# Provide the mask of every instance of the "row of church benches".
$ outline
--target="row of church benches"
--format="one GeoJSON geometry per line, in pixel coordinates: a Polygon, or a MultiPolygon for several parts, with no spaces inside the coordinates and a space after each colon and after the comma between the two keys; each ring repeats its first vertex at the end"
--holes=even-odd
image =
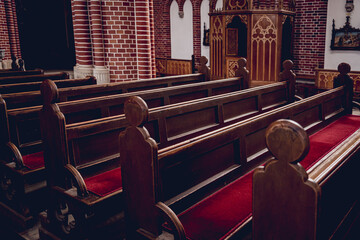
{"type": "MultiPolygon", "coordinates": [[[[146,99],[151,107],[157,107],[200,98],[239,90],[240,82],[238,78],[229,79],[214,81],[210,83],[197,83],[171,87],[135,92],[137,94],[146,99]]],[[[62,102],[58,104],[62,112],[67,118],[68,124],[80,121],[90,120],[102,117],[107,117],[123,113],[123,104],[126,98],[135,94],[135,93],[124,93],[107,96],[92,98],[81,100],[62,102]]],[[[28,153],[27,149],[20,147],[28,145],[35,147],[34,144],[40,140],[40,124],[37,116],[42,106],[36,106],[27,108],[11,109],[7,111],[11,141],[21,148],[21,152],[28,153]],[[23,132],[24,128],[29,130],[23,132]]],[[[58,96],[61,96],[60,91],[58,96]]]]}
{"type": "MultiPolygon", "coordinates": [[[[40,82],[32,82],[22,83],[8,84],[0,85],[0,94],[7,94],[25,92],[39,91],[42,81],[38,81],[40,82]]],[[[76,79],[71,79],[65,78],[67,79],[54,80],[58,88],[67,88],[72,87],[89,85],[93,85],[97,84],[96,78],[92,76],[76,79]]],[[[52,76],[47,76],[46,79],[51,79],[52,76]]]]}
{"type": "MultiPolygon", "coordinates": [[[[94,97],[124,93],[137,91],[154,89],[164,87],[175,86],[193,83],[204,82],[205,78],[203,74],[190,74],[188,75],[163,77],[159,78],[126,82],[113,83],[96,85],[77,87],[64,88],[59,90],[60,97],[58,101],[62,102],[81,99],[94,97]]],[[[40,91],[29,92],[8,94],[1,95],[6,102],[8,109],[19,108],[37,105],[42,105],[42,99],[40,91]]]]}
{"type": "MultiPolygon", "coordinates": [[[[128,239],[155,239],[165,231],[173,233],[176,239],[241,239],[251,233],[252,210],[254,207],[254,239],[316,239],[326,239],[333,234],[358,198],[358,193],[350,186],[359,180],[356,174],[358,168],[360,117],[349,115],[352,110],[351,88],[343,86],[233,124],[160,150],[155,140],[151,138],[144,126],[148,118],[147,106],[141,101],[130,100],[125,107],[125,113],[130,125],[120,136],[121,171],[128,239]],[[308,175],[295,163],[306,156],[306,134],[297,124],[291,125],[281,122],[271,126],[265,142],[265,131],[270,124],[279,119],[291,119],[301,124],[310,136],[310,147],[314,146],[304,164],[319,185],[306,181],[308,175]],[[270,160],[271,156],[266,144],[279,161],[274,160],[266,165],[265,170],[261,169],[256,171],[252,190],[253,167],[270,160]],[[297,176],[282,176],[297,170],[297,176]],[[198,178],[198,182],[187,184],[194,178],[198,178]],[[305,190],[299,190],[298,185],[304,186],[305,190]],[[319,199],[321,185],[322,195],[321,202],[319,199]],[[279,172],[274,173],[276,164],[279,172]],[[339,197],[334,197],[339,193],[344,194],[339,197]]],[[[339,78],[347,77],[343,71],[339,78]]]]}
{"type": "MultiPolygon", "coordinates": [[[[50,186],[51,198],[51,204],[42,223],[41,234],[48,236],[50,232],[62,237],[68,234],[76,239],[87,232],[87,236],[94,234],[88,229],[94,229],[94,225],[107,219],[112,215],[117,214],[122,211],[122,205],[117,203],[121,201],[121,176],[119,166],[118,135],[128,124],[123,115],[119,115],[90,121],[67,124],[68,121],[54,102],[57,95],[55,86],[50,84],[42,89],[46,95],[46,99],[41,115],[45,144],[44,149],[45,166],[50,176],[47,180],[50,186]],[[57,215],[61,206],[66,206],[66,213],[60,220],[57,215]],[[71,227],[67,221],[69,215],[75,218],[75,226],[71,227]],[[73,185],[66,184],[68,179],[72,179],[73,185]],[[90,212],[93,217],[86,219],[90,212]],[[103,185],[102,180],[108,184],[103,185]],[[49,129],[59,129],[55,131],[49,129]]],[[[291,98],[289,91],[290,81],[241,91],[174,104],[168,106],[152,108],[150,115],[152,133],[157,136],[160,147],[165,147],[207,131],[221,127],[233,122],[288,103],[291,98]]],[[[218,82],[224,83],[229,80],[220,80],[207,83],[208,85],[218,82]]]]}
{"type": "MultiPolygon", "coordinates": [[[[3,199],[7,200],[10,206],[20,212],[18,219],[24,225],[33,219],[25,202],[30,201],[31,193],[37,192],[44,187],[44,168],[33,163],[27,167],[23,165],[23,162],[30,162],[35,159],[42,160],[42,153],[31,155],[32,159],[28,159],[29,156],[22,156],[22,154],[33,153],[41,149],[40,132],[40,127],[38,115],[41,108],[40,106],[36,106],[7,110],[6,104],[2,99],[1,110],[2,123],[1,130],[1,146],[5,163],[2,167],[3,178],[8,180],[10,184],[3,189],[3,199]],[[14,202],[13,206],[10,202],[14,202]]],[[[100,95],[103,89],[104,95],[108,95],[114,85],[115,90],[126,92],[137,89],[160,88],[158,89],[138,91],[143,97],[153,101],[155,106],[173,103],[186,100],[219,94],[225,92],[240,90],[241,80],[237,78],[214,82],[207,84],[202,82],[204,78],[202,74],[189,75],[159,78],[157,79],[140,81],[132,83],[115,84],[113,85],[109,84],[105,87],[97,88],[91,88],[87,93],[83,87],[72,88],[79,96],[69,92],[68,96],[75,98],[81,98],[93,94],[100,95]],[[189,82],[198,82],[200,83],[186,84],[189,82]],[[164,86],[173,86],[174,87],[163,88],[164,86]]],[[[122,112],[121,105],[125,98],[132,95],[132,93],[126,93],[103,97],[99,97],[86,100],[79,100],[60,103],[60,108],[65,111],[66,116],[73,122],[118,114],[122,112]]],[[[62,98],[66,101],[72,99],[66,98],[62,98]]],[[[35,193],[33,195],[39,195],[35,193]]]]}
{"type": "MultiPolygon", "coordinates": [[[[77,209],[79,209],[80,210],[74,212],[78,212],[74,215],[78,214],[82,215],[81,214],[81,211],[83,211],[85,205],[89,203],[84,200],[79,200],[79,197],[77,197],[77,201],[79,204],[77,209]]],[[[96,128],[96,124],[98,124],[100,120],[99,121],[93,122],[85,122],[83,126],[85,126],[85,125],[90,126],[94,126],[93,131],[99,130],[97,126],[96,128]],[[88,124],[89,124],[91,125],[87,125],[88,124]]],[[[78,132],[74,131],[75,135],[76,135],[82,131],[84,131],[85,135],[87,134],[91,134],[91,132],[85,132],[88,131],[85,127],[78,132]]],[[[71,195],[77,196],[76,195],[76,189],[74,192],[74,189],[71,189],[67,192],[71,195]]],[[[87,173],[87,174],[91,175],[94,174],[90,172],[94,171],[91,168],[91,166],[86,166],[89,167],[90,167],[90,169],[87,173]]],[[[76,172],[70,167],[69,167],[68,171],[71,172],[76,172]]],[[[110,198],[109,197],[109,201],[102,202],[101,204],[108,204],[110,200],[110,198]]],[[[67,226],[67,229],[71,228],[71,224],[67,226]]],[[[46,228],[43,228],[42,231],[45,232],[46,232],[46,228]]],[[[64,208],[61,208],[60,210],[62,210],[61,212],[63,213],[64,208]]],[[[65,217],[66,218],[62,219],[63,223],[65,220],[63,219],[68,219],[65,217]]],[[[71,206],[72,211],[74,207],[75,206],[71,206]]],[[[63,214],[64,216],[60,216],[60,218],[65,216],[66,214],[63,214]]],[[[283,92],[281,96],[285,96],[283,92]]],[[[81,221],[81,215],[80,218],[78,218],[78,220],[80,219],[81,221]]],[[[249,104],[251,106],[255,104],[249,104]]],[[[54,199],[58,199],[56,196],[54,199]]],[[[59,215],[55,217],[59,218],[59,215]]],[[[169,109],[169,113],[171,112],[169,109]]],[[[67,199],[71,197],[67,197],[67,199]]],[[[260,106],[262,105],[260,104],[259,104],[260,106]]],[[[77,180],[77,178],[74,179],[77,180]]],[[[65,184],[68,185],[68,183],[65,184]]],[[[60,209],[56,209],[57,210],[59,210],[60,209]]],[[[44,224],[45,226],[47,225],[45,224],[44,224]]],[[[80,123],[79,126],[81,125],[80,123]]],[[[100,126],[102,125],[97,125],[100,126]]],[[[113,206],[115,205],[110,205],[113,206]]],[[[114,208],[113,210],[115,211],[114,208]]],[[[260,97],[259,99],[261,99],[260,97]]],[[[184,106],[186,106],[185,104],[184,106]]],[[[96,146],[95,144],[94,146],[96,146]]],[[[88,164],[90,165],[92,164],[88,164]]],[[[93,198],[92,200],[94,200],[93,198]]],[[[96,200],[95,202],[97,202],[96,200]]],[[[60,202],[59,204],[61,204],[60,202]]],[[[56,211],[58,212],[60,211],[56,211]]],[[[80,144],[81,146],[81,143],[80,144]]],[[[121,206],[120,207],[121,209],[121,206]]]]}
{"type": "MultiPolygon", "coordinates": [[[[140,91],[139,94],[143,97],[148,100],[150,105],[154,107],[171,104],[187,100],[239,90],[240,82],[237,78],[211,82],[207,84],[203,82],[199,83],[170,87],[165,90],[159,89],[140,91]]],[[[34,147],[40,139],[40,127],[38,117],[38,113],[42,107],[34,106],[25,108],[7,109],[8,103],[6,100],[6,104],[1,109],[6,112],[1,115],[7,115],[9,125],[2,128],[9,129],[11,142],[15,143],[23,153],[28,153],[24,146],[30,146],[34,147]]],[[[88,120],[96,118],[114,115],[122,113],[122,104],[127,97],[133,95],[132,93],[125,93],[123,94],[117,94],[109,96],[99,97],[81,101],[73,101],[67,102],[68,98],[62,98],[66,101],[59,104],[61,109],[68,117],[68,123],[83,120],[88,120]]],[[[84,88],[79,89],[73,88],[79,95],[72,94],[73,97],[78,98],[84,97],[84,88]]],[[[108,89],[105,87],[104,95],[108,94],[108,89]]],[[[63,93],[60,89],[59,93],[60,99],[63,93]]],[[[114,86],[119,90],[119,83],[114,86]]],[[[3,120],[2,125],[8,122],[3,120]]],[[[99,91],[95,93],[100,94],[103,92],[99,91]]],[[[110,88],[113,86],[107,86],[110,88]]]]}

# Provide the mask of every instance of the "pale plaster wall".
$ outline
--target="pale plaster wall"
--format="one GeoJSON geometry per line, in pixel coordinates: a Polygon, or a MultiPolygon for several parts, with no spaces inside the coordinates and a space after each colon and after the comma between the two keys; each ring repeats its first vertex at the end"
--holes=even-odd
{"type": "Polygon", "coordinates": [[[171,58],[176,59],[183,59],[190,60],[193,53],[193,22],[192,24],[193,16],[193,12],[192,5],[190,0],[186,0],[184,7],[184,17],[182,18],[179,17],[179,8],[177,2],[173,1],[170,7],[170,20],[171,42],[171,58]]]}
{"type": "MultiPolygon", "coordinates": [[[[328,0],[327,21],[326,41],[325,50],[325,56],[324,69],[337,69],[338,64],[342,62],[348,62],[351,66],[352,70],[356,71],[360,71],[360,51],[340,50],[331,50],[330,47],[332,35],[332,29],[333,19],[335,19],[335,28],[338,29],[344,26],[346,19],[347,13],[345,9],[345,1],[333,0],[328,0]]],[[[354,0],[354,4],[355,8],[350,15],[350,23],[352,27],[356,28],[360,28],[360,0],[354,0]]]]}
{"type": "Polygon", "coordinates": [[[210,26],[210,19],[208,14],[209,12],[209,0],[203,0],[202,2],[200,12],[201,10],[201,56],[206,56],[208,60],[209,60],[207,65],[210,65],[210,46],[205,46],[203,45],[204,29],[204,22],[207,30],[210,26]]]}

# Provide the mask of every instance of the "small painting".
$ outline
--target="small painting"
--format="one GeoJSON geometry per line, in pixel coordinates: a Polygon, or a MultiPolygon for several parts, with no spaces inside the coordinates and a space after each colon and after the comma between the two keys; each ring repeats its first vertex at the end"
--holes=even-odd
{"type": "Polygon", "coordinates": [[[335,29],[335,22],[333,19],[333,28],[331,44],[331,49],[334,50],[360,50],[360,29],[352,28],[350,25],[349,21],[349,17],[347,17],[347,21],[344,27],[339,29],[335,29]]]}

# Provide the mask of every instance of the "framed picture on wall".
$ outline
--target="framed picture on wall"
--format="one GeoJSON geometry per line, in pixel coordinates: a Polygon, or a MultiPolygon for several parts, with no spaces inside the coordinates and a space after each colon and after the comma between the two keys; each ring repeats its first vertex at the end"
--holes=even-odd
{"type": "Polygon", "coordinates": [[[345,24],[343,28],[337,29],[335,27],[335,20],[333,20],[333,26],[331,44],[331,49],[334,50],[360,50],[360,29],[352,28],[349,22],[350,17],[348,16],[345,24]]]}

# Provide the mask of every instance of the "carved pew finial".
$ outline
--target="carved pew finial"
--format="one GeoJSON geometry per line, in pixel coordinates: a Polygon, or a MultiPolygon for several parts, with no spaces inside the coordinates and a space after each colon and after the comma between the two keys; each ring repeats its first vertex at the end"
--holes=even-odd
{"type": "Polygon", "coordinates": [[[240,58],[238,61],[239,68],[235,71],[235,76],[238,77],[242,77],[243,79],[241,89],[245,89],[249,88],[250,83],[249,82],[249,72],[246,68],[247,60],[244,58],[240,58]]]}
{"type": "Polygon", "coordinates": [[[55,83],[52,81],[48,79],[45,79],[42,83],[40,87],[41,92],[44,106],[48,106],[59,101],[59,94],[58,89],[55,83]]]}
{"type": "Polygon", "coordinates": [[[120,155],[122,179],[122,184],[124,193],[125,215],[127,226],[127,239],[133,239],[137,238],[133,234],[139,230],[151,233],[156,236],[160,233],[160,221],[157,208],[155,206],[158,201],[159,183],[157,169],[157,144],[150,136],[144,125],[147,121],[148,117],[148,107],[144,100],[136,96],[134,96],[127,99],[124,104],[124,108],[125,116],[130,125],[124,131],[120,133],[120,155]]]}
{"type": "Polygon", "coordinates": [[[320,189],[317,184],[310,180],[304,168],[298,163],[307,155],[309,148],[309,139],[305,131],[300,125],[293,121],[283,119],[273,123],[266,129],[266,143],[269,150],[276,158],[267,163],[264,167],[260,167],[255,170],[253,177],[253,229],[254,239],[316,239],[317,204],[320,193],[320,189]]]}
{"type": "Polygon", "coordinates": [[[64,115],[61,112],[57,104],[59,97],[58,89],[55,83],[51,80],[45,79],[40,86],[43,102],[43,107],[40,112],[40,118],[41,132],[43,143],[45,167],[47,174],[47,182],[48,186],[63,186],[62,181],[64,172],[63,167],[67,164],[68,156],[68,147],[64,138],[66,138],[65,129],[66,124],[64,115]],[[61,142],[56,140],[61,139],[61,142]]]}
{"type": "Polygon", "coordinates": [[[345,104],[345,110],[347,114],[351,114],[352,112],[352,108],[353,102],[352,104],[353,96],[354,81],[348,74],[351,70],[351,66],[347,63],[339,63],[338,68],[339,73],[335,78],[334,76],[333,84],[334,88],[336,88],[340,86],[344,86],[346,91],[345,98],[346,103],[345,104]]]}
{"type": "Polygon", "coordinates": [[[200,73],[203,73],[205,76],[205,81],[207,81],[211,80],[211,76],[210,69],[206,64],[208,63],[208,59],[204,56],[201,56],[200,59],[200,65],[198,69],[199,74],[200,73]]]}
{"type": "Polygon", "coordinates": [[[134,127],[140,127],[144,125],[147,122],[149,113],[147,104],[146,103],[143,99],[137,96],[132,96],[127,99],[124,105],[124,110],[125,116],[130,125],[134,127]]]}
{"type": "Polygon", "coordinates": [[[296,79],[296,75],[292,70],[294,65],[292,61],[290,60],[285,60],[283,63],[283,71],[279,74],[280,80],[281,81],[288,81],[289,87],[289,102],[293,102],[295,99],[295,89],[296,79]]]}
{"type": "Polygon", "coordinates": [[[351,70],[351,66],[347,63],[341,63],[338,65],[338,69],[339,73],[344,75],[348,74],[351,70]]]}
{"type": "Polygon", "coordinates": [[[307,134],[301,126],[297,123],[293,121],[289,120],[278,120],[273,123],[267,128],[266,135],[266,144],[269,150],[276,159],[280,161],[285,161],[291,163],[296,163],[301,161],[307,154],[309,150],[309,140],[307,134]]]}

